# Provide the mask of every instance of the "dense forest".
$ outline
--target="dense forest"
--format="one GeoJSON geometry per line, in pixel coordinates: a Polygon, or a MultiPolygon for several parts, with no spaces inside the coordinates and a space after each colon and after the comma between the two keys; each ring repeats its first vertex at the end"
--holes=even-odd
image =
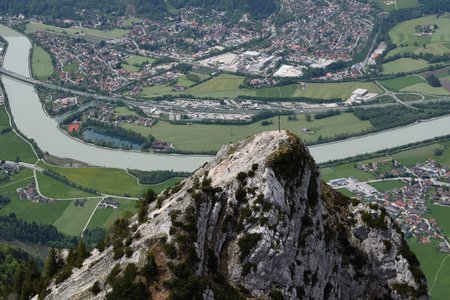
{"type": "MultiPolygon", "coordinates": [[[[84,9],[87,11],[97,10],[106,14],[124,15],[130,6],[135,7],[137,14],[157,17],[168,12],[168,4],[163,0],[107,0],[103,1],[81,0],[74,1],[70,0],[5,0],[0,2],[0,10],[2,13],[32,15],[49,16],[55,18],[73,18],[77,16],[73,13],[77,9],[84,9]]],[[[194,6],[202,7],[208,9],[218,9],[233,12],[251,13],[255,17],[259,18],[266,17],[271,14],[277,9],[276,0],[176,0],[169,0],[167,3],[176,8],[180,8],[194,6]]]]}

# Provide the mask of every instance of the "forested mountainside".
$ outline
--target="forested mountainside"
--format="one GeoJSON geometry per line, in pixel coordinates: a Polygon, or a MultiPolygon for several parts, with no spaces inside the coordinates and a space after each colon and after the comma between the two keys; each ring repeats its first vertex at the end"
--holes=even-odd
{"type": "Polygon", "coordinates": [[[3,13],[31,15],[50,16],[55,18],[70,17],[74,17],[74,10],[80,9],[91,10],[96,10],[106,13],[113,13],[117,15],[124,15],[130,5],[135,7],[137,14],[143,15],[156,16],[162,13],[168,13],[171,7],[180,8],[194,6],[210,9],[215,9],[233,12],[250,13],[256,17],[266,17],[271,14],[276,10],[276,4],[277,0],[178,0],[108,0],[104,1],[82,0],[77,1],[67,0],[5,0],[0,2],[0,12],[3,13]]]}

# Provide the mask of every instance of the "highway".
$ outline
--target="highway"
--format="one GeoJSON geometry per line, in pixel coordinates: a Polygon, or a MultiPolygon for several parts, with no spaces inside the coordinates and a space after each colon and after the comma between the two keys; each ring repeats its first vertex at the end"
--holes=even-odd
{"type": "MultiPolygon", "coordinates": [[[[130,105],[140,107],[144,106],[171,110],[185,110],[187,109],[193,112],[201,112],[229,114],[254,114],[262,110],[224,106],[224,108],[190,107],[188,108],[175,105],[163,104],[159,102],[147,99],[137,99],[123,98],[101,95],[93,93],[85,92],[37,80],[0,67],[0,74],[2,74],[29,84],[41,86],[53,90],[61,91],[80,96],[93,98],[99,100],[117,102],[123,102],[130,105]]],[[[269,109],[272,110],[283,111],[287,112],[292,111],[298,113],[315,113],[325,111],[332,109],[344,111],[349,108],[346,106],[335,107],[299,108],[292,109],[280,107],[275,105],[269,109]]],[[[361,107],[368,108],[383,107],[393,105],[403,105],[408,107],[415,108],[412,105],[420,103],[426,103],[422,100],[412,101],[405,103],[394,97],[397,102],[393,103],[366,104],[361,107]]],[[[427,100],[427,102],[450,101],[450,97],[442,97],[431,100],[427,100]]],[[[393,92],[385,90],[385,94],[393,96],[393,92]]]]}

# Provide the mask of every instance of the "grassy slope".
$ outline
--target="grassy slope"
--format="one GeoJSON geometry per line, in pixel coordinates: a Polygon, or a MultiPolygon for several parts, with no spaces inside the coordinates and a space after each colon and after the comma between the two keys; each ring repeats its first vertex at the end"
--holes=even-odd
{"type": "MultiPolygon", "coordinates": [[[[158,139],[172,142],[176,149],[190,151],[216,151],[224,144],[236,141],[259,132],[277,129],[277,116],[268,120],[274,123],[268,126],[262,126],[260,121],[249,125],[204,125],[200,124],[186,125],[173,125],[166,122],[158,122],[157,125],[150,128],[131,124],[123,124],[123,128],[132,129],[145,135],[152,134],[158,139]]],[[[305,141],[316,141],[319,136],[328,137],[343,133],[357,132],[371,127],[370,123],[366,121],[361,121],[350,113],[345,113],[340,115],[310,122],[306,121],[304,115],[298,115],[299,121],[288,121],[286,116],[281,116],[281,128],[287,129],[301,137],[305,141]],[[305,134],[302,129],[306,127],[316,132],[313,134],[305,134]]]]}

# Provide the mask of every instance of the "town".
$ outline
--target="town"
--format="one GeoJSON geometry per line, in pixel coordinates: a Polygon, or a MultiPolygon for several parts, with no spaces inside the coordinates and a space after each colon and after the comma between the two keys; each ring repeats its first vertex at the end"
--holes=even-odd
{"type": "Polygon", "coordinates": [[[419,163],[410,169],[401,165],[395,160],[385,160],[376,162],[371,162],[358,167],[361,171],[377,175],[376,179],[363,182],[354,177],[333,179],[327,182],[337,190],[345,189],[349,191],[359,200],[377,203],[383,206],[400,227],[406,238],[414,238],[424,244],[430,244],[432,239],[440,240],[440,251],[450,253],[450,244],[435,219],[427,217],[428,205],[450,206],[450,168],[442,166],[435,161],[429,160],[419,163]],[[384,183],[389,187],[385,189],[384,183]],[[375,188],[378,184],[379,188],[375,188]]]}

